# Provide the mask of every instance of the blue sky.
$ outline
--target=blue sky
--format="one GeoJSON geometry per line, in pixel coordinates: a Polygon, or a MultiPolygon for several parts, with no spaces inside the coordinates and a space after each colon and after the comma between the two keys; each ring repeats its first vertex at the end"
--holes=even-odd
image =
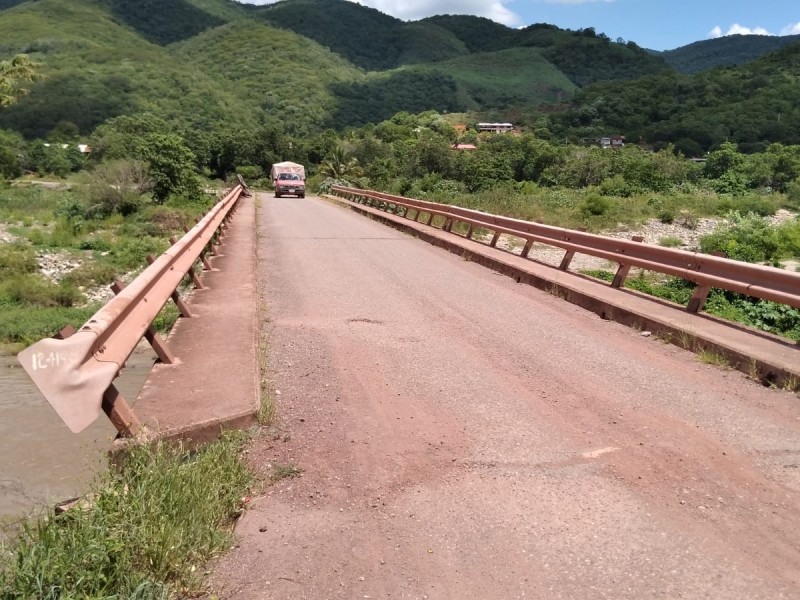
{"type": "MultiPolygon", "coordinates": [[[[469,14],[483,16],[512,27],[518,27],[543,22],[570,29],[592,27],[614,39],[621,38],[634,41],[641,46],[657,50],[672,49],[692,42],[735,33],[756,33],[777,35],[800,34],[800,0],[446,0],[359,0],[360,4],[372,7],[403,20],[415,20],[437,14],[469,14]]],[[[268,4],[270,0],[250,0],[256,4],[268,4]]]]}

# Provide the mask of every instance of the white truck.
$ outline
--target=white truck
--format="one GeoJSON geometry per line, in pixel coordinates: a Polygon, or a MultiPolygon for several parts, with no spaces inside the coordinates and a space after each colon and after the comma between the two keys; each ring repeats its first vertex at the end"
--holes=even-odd
{"type": "Polygon", "coordinates": [[[271,177],[274,187],[274,194],[277,199],[286,195],[293,195],[301,198],[305,198],[305,170],[303,165],[291,162],[283,162],[273,164],[271,170],[271,177]]]}

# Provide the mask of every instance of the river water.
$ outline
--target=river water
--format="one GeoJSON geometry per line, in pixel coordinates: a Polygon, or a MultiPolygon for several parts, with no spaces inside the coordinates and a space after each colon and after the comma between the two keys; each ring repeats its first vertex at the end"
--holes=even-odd
{"type": "MultiPolygon", "coordinates": [[[[56,503],[85,493],[89,484],[106,467],[106,456],[117,431],[103,414],[82,433],[73,434],[60,419],[35,386],[13,356],[0,356],[0,524],[12,522],[42,506],[51,506],[56,503]]],[[[132,403],[138,395],[154,364],[155,354],[148,347],[140,346],[131,356],[115,384],[125,399],[132,403]]]]}

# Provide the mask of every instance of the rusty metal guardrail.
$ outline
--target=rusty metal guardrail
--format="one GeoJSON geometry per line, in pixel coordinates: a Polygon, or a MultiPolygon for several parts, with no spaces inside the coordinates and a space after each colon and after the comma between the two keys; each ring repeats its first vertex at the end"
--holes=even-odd
{"type": "Polygon", "coordinates": [[[133,437],[141,431],[142,424],[112,383],[143,336],[148,339],[162,362],[173,363],[175,358],[153,328],[152,323],[170,297],[175,301],[183,317],[191,317],[189,309],[180,299],[177,289],[184,277],[191,276],[196,288],[203,288],[192,267],[198,259],[202,261],[204,269],[211,269],[205,254],[214,254],[240,198],[247,191],[243,185],[238,185],[229,192],[179,240],[171,239],[172,246],[158,258],[148,257],[149,266],[127,286],[118,281],[111,287],[117,295],[92,316],[78,331],[66,327],[58,337],[40,340],[18,354],[19,361],[30,377],[71,431],[80,433],[104,411],[123,437],[133,437]]]}
{"type": "Polygon", "coordinates": [[[719,288],[800,308],[800,274],[776,268],[737,261],[721,256],[660,247],[641,243],[641,237],[625,240],[500,216],[460,207],[406,198],[374,191],[333,185],[332,192],[352,201],[397,214],[403,208],[403,217],[419,221],[421,215],[428,214],[425,224],[432,225],[435,215],[445,218],[441,229],[452,233],[453,224],[460,222],[467,225],[466,239],[471,239],[476,227],[495,232],[489,246],[495,247],[501,234],[507,234],[526,240],[520,256],[527,258],[533,244],[537,242],[563,249],[565,254],[558,268],[566,272],[575,254],[585,254],[609,260],[619,265],[611,286],[622,287],[631,268],[636,267],[681,278],[695,283],[697,287],[686,308],[690,312],[699,312],[712,288],[719,288]]]}

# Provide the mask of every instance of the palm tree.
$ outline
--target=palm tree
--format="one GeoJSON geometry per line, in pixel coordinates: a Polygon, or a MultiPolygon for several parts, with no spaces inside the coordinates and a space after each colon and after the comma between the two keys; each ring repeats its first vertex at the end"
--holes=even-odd
{"type": "Polygon", "coordinates": [[[354,157],[345,152],[343,148],[339,145],[331,154],[327,159],[323,161],[320,167],[320,172],[328,177],[338,180],[346,180],[349,178],[358,178],[363,176],[363,170],[357,158],[354,157]]]}
{"type": "Polygon", "coordinates": [[[31,60],[26,54],[19,54],[8,61],[0,61],[0,107],[13,104],[19,96],[24,95],[28,91],[21,87],[21,83],[32,81],[38,77],[38,69],[42,64],[31,60]]]}

